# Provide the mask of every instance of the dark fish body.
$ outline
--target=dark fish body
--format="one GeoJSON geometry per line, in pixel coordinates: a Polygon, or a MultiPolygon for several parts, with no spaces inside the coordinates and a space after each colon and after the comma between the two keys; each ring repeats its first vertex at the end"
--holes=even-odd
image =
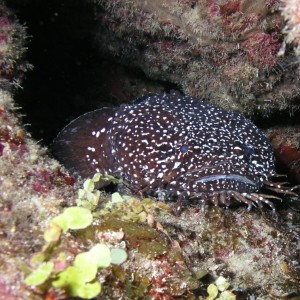
{"type": "Polygon", "coordinates": [[[259,205],[264,201],[270,205],[270,201],[257,193],[274,173],[274,158],[271,146],[264,134],[252,123],[242,115],[234,112],[229,112],[195,98],[171,93],[172,94],[151,95],[129,105],[124,105],[116,109],[107,108],[94,111],[81,116],[65,127],[55,140],[53,144],[53,150],[56,157],[73,173],[85,177],[90,177],[96,172],[112,175],[125,181],[134,192],[141,192],[147,195],[156,196],[160,199],[167,199],[178,198],[182,199],[197,198],[203,203],[210,201],[216,205],[220,203],[228,206],[234,199],[244,202],[250,206],[253,202],[259,205]]]}

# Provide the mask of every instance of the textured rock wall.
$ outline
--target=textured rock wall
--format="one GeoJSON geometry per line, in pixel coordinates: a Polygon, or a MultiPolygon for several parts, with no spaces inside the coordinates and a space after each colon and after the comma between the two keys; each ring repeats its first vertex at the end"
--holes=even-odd
{"type": "Polygon", "coordinates": [[[32,139],[22,123],[14,99],[14,93],[21,83],[25,70],[31,67],[24,59],[26,35],[24,26],[20,24],[7,7],[0,1],[0,249],[0,299],[32,299],[32,294],[24,285],[23,281],[24,275],[21,270],[23,265],[36,250],[40,248],[42,240],[41,229],[50,216],[57,213],[66,202],[72,203],[71,198],[74,194],[73,189],[74,182],[72,178],[63,173],[62,169],[56,161],[49,158],[46,154],[46,150],[41,147],[32,139]]]}
{"type": "Polygon", "coordinates": [[[283,53],[282,49],[284,20],[279,9],[280,1],[252,0],[227,1],[223,0],[188,0],[184,1],[166,0],[161,1],[109,0],[97,0],[98,10],[95,14],[99,21],[98,43],[99,51],[125,64],[133,63],[150,77],[174,83],[187,94],[204,98],[227,109],[233,109],[249,114],[257,112],[267,115],[275,111],[293,111],[300,108],[298,97],[300,83],[298,66],[294,52],[287,48],[284,55],[277,55],[283,53]]]}

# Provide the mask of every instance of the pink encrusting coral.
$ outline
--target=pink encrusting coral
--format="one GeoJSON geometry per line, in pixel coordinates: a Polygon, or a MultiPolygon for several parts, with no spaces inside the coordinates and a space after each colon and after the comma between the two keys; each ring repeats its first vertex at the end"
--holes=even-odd
{"type": "Polygon", "coordinates": [[[281,47],[281,44],[278,38],[275,34],[259,33],[252,35],[249,39],[242,43],[241,47],[246,54],[249,61],[254,65],[265,68],[265,69],[269,69],[273,68],[276,64],[278,59],[276,55],[281,47]]]}

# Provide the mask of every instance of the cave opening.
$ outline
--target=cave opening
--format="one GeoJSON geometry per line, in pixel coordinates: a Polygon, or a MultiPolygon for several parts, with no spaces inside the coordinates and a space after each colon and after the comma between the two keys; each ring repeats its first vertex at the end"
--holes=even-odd
{"type": "Polygon", "coordinates": [[[17,91],[16,102],[21,108],[24,123],[28,124],[27,129],[35,139],[44,145],[49,145],[61,129],[72,120],[82,114],[102,107],[115,106],[134,100],[141,93],[147,93],[149,84],[155,86],[155,91],[162,91],[167,84],[157,83],[146,78],[142,71],[113,62],[108,56],[104,57],[97,48],[95,40],[101,30],[92,3],[78,0],[70,1],[55,0],[48,2],[31,0],[23,1],[13,1],[7,1],[8,6],[12,9],[21,23],[27,26],[28,38],[26,58],[34,68],[26,73],[22,88],[17,91]]]}

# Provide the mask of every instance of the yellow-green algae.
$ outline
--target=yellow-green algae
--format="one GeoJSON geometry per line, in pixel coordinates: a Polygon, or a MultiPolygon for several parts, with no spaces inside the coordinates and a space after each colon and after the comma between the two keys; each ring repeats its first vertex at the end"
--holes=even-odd
{"type": "Polygon", "coordinates": [[[96,297],[101,291],[101,284],[96,280],[97,270],[106,268],[111,264],[122,264],[128,257],[123,249],[111,249],[103,243],[95,243],[93,247],[87,252],[81,252],[76,255],[71,265],[66,264],[66,253],[60,252],[58,256],[53,254],[60,243],[62,233],[67,233],[68,230],[77,230],[84,229],[90,226],[93,220],[91,211],[86,208],[80,207],[70,207],[65,209],[62,213],[50,220],[49,226],[45,232],[44,237],[46,243],[42,250],[31,262],[32,265],[38,264],[38,267],[31,272],[25,279],[25,283],[39,291],[45,291],[47,295],[52,288],[63,291],[67,296],[79,297],[85,299],[90,299],[96,297]]]}
{"type": "Polygon", "coordinates": [[[173,296],[185,295],[187,297],[193,297],[192,290],[197,288],[199,284],[195,276],[189,271],[184,262],[184,258],[179,250],[172,246],[170,239],[162,227],[151,220],[151,213],[165,214],[169,212],[166,204],[149,199],[140,200],[131,196],[122,196],[118,194],[113,194],[111,200],[105,203],[105,199],[99,191],[95,190],[95,184],[100,178],[96,174],[93,179],[86,180],[83,185],[83,189],[79,189],[79,199],[77,203],[86,207],[67,207],[61,214],[50,220],[49,225],[44,234],[46,243],[42,250],[33,257],[31,264],[39,266],[28,275],[25,281],[28,285],[34,286],[36,291],[48,295],[55,289],[55,293],[60,294],[62,290],[66,295],[80,297],[86,299],[96,296],[102,289],[98,282],[101,277],[104,284],[102,297],[111,297],[117,293],[124,293],[134,298],[138,295],[149,296],[154,295],[156,289],[163,289],[164,293],[173,296]],[[106,269],[101,271],[96,278],[96,271],[101,264],[87,260],[88,267],[78,263],[80,257],[84,255],[89,257],[92,250],[103,243],[107,249],[111,248],[110,255],[112,263],[123,263],[127,256],[123,256],[125,248],[128,252],[130,263],[125,262],[122,266],[106,268],[110,265],[105,264],[106,269]],[[91,203],[90,199],[95,204],[99,203],[103,208],[98,209],[92,204],[94,219],[93,223],[91,218],[92,212],[87,208],[91,203]],[[55,266],[61,266],[56,272],[55,266]],[[59,257],[63,257],[62,261],[59,257]],[[119,285],[115,285],[117,281],[119,285]]]}

